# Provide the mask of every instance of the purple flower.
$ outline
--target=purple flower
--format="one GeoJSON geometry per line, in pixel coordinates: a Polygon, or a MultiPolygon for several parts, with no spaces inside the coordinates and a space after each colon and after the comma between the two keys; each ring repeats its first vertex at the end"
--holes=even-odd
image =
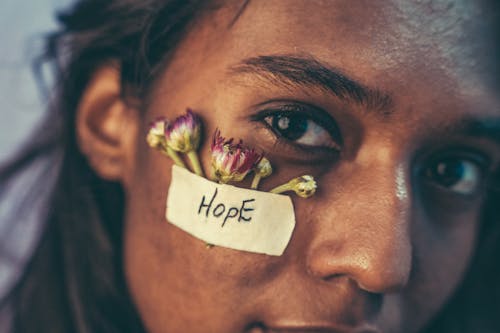
{"type": "Polygon", "coordinates": [[[211,162],[214,176],[216,180],[222,183],[227,183],[233,181],[242,181],[245,177],[259,162],[263,156],[254,150],[244,146],[241,140],[237,144],[233,143],[233,139],[227,140],[220,135],[220,131],[216,129],[211,146],[211,162]]]}
{"type": "Polygon", "coordinates": [[[189,109],[188,108],[186,114],[179,117],[165,128],[166,144],[174,150],[182,153],[186,153],[197,150],[199,146],[201,137],[201,126],[202,126],[200,118],[189,109]]]}

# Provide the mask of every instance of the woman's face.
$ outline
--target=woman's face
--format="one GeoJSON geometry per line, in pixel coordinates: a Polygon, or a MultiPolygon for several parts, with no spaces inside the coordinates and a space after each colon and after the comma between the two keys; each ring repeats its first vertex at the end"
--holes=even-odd
{"type": "Polygon", "coordinates": [[[360,1],[254,1],[249,2],[239,16],[240,3],[215,10],[196,23],[153,88],[124,187],[127,194],[125,260],[127,280],[134,300],[149,332],[162,332],[417,332],[431,319],[455,291],[463,277],[473,254],[487,178],[500,160],[500,146],[488,132],[498,121],[500,102],[494,90],[493,53],[487,49],[489,37],[479,19],[486,14],[470,4],[448,1],[386,2],[360,1]],[[318,182],[318,193],[308,200],[292,196],[297,224],[283,256],[270,256],[217,247],[207,248],[206,244],[165,221],[165,202],[170,181],[172,162],[146,145],[147,122],[161,115],[173,120],[189,107],[202,117],[206,136],[200,153],[205,170],[209,170],[209,140],[216,127],[226,137],[234,137],[266,153],[276,172],[261,184],[265,191],[298,175],[313,174],[318,182]]]}

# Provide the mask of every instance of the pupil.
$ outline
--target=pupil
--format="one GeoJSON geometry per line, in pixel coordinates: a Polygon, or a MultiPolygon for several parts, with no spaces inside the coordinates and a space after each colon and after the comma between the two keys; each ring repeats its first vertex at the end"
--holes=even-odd
{"type": "Polygon", "coordinates": [[[435,174],[438,182],[446,186],[451,186],[455,184],[463,178],[465,172],[463,163],[460,161],[453,160],[444,161],[440,162],[436,165],[435,174]]]}
{"type": "Polygon", "coordinates": [[[286,115],[276,115],[272,121],[272,125],[279,133],[282,136],[289,140],[296,140],[302,137],[306,133],[308,125],[307,118],[303,116],[295,116],[291,117],[286,115]]]}

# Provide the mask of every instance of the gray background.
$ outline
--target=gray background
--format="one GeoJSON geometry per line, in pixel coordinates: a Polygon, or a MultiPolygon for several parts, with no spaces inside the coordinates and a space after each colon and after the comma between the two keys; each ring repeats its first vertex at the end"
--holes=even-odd
{"type": "Polygon", "coordinates": [[[31,69],[33,58],[40,50],[44,34],[55,29],[57,25],[54,18],[55,9],[66,8],[73,0],[37,0],[33,1],[1,0],[0,13],[0,39],[2,43],[0,54],[0,162],[6,159],[27,136],[42,114],[45,104],[38,91],[31,69]]]}
{"type": "MultiPolygon", "coordinates": [[[[34,0],[30,1],[8,0],[0,0],[0,39],[1,43],[0,56],[0,165],[8,159],[30,135],[30,133],[43,115],[46,104],[39,91],[31,69],[34,57],[40,53],[44,36],[58,27],[54,18],[55,9],[65,8],[74,0],[34,0]]],[[[55,179],[58,168],[57,160],[50,157],[39,161],[30,168],[0,188],[0,305],[0,333],[10,332],[10,323],[11,313],[10,304],[2,302],[21,275],[24,267],[31,254],[44,226],[43,219],[48,189],[43,193],[37,193],[31,185],[46,179],[55,179]],[[30,201],[30,209],[26,209],[24,201],[28,197],[30,201]],[[53,174],[46,172],[54,169],[53,174]]]]}

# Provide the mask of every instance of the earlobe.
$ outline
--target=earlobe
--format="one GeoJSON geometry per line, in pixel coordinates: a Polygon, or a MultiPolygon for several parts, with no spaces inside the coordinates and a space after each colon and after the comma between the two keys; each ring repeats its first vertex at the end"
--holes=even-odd
{"type": "Polygon", "coordinates": [[[103,178],[109,180],[123,180],[131,158],[134,139],[137,133],[138,121],[138,112],[125,101],[122,92],[119,66],[110,64],[100,68],[95,72],[82,97],[77,110],[76,125],[77,138],[80,149],[95,172],[103,178]]]}

